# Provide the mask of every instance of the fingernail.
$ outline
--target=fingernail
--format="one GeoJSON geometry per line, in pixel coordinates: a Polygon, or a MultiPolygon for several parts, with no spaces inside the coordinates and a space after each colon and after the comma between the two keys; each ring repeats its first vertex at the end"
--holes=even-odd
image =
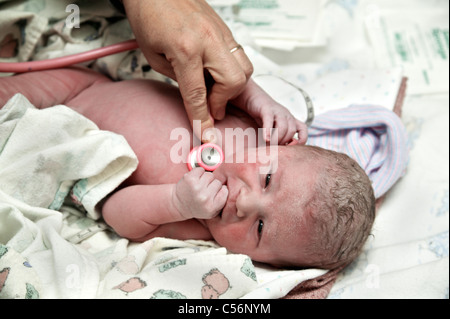
{"type": "MultiPolygon", "coordinates": [[[[217,138],[215,134],[213,133],[206,133],[206,130],[202,136],[202,142],[205,143],[212,143],[216,144],[217,142],[217,138]]],[[[208,129],[211,130],[212,132],[212,129],[208,129]]]]}
{"type": "Polygon", "coordinates": [[[202,142],[205,143],[211,143],[218,144],[219,142],[220,131],[216,128],[215,127],[211,127],[204,130],[202,136],[202,142]]]}

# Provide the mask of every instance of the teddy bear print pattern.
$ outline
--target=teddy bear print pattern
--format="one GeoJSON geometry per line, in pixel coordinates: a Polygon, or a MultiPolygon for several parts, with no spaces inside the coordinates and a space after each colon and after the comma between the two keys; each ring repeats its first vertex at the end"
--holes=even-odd
{"type": "Polygon", "coordinates": [[[39,291],[40,283],[32,267],[27,260],[12,249],[0,244],[0,298],[33,299],[39,299],[39,291]]]}
{"type": "MultiPolygon", "coordinates": [[[[154,246],[146,248],[141,245],[144,251],[138,249],[118,262],[113,266],[114,282],[120,278],[125,278],[105,292],[104,297],[120,297],[162,299],[185,299],[190,298],[213,299],[237,297],[250,287],[254,287],[257,282],[254,267],[250,259],[246,256],[226,256],[223,248],[191,246],[185,243],[173,241],[181,245],[163,248],[158,258],[142,267],[141,263],[144,252],[155,248],[154,246]],[[236,258],[240,259],[240,267],[229,267],[228,263],[236,264],[236,258]],[[211,263],[213,259],[222,261],[221,262],[211,263]],[[199,271],[191,271],[195,268],[199,271]]],[[[156,242],[161,240],[166,241],[166,239],[157,239],[156,242]]]]}

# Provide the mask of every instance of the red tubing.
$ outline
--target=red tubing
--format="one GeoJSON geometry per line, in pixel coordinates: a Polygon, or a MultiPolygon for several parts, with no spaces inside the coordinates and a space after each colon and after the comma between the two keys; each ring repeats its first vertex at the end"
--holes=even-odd
{"type": "Polygon", "coordinates": [[[80,63],[97,59],[106,56],[126,51],[137,49],[139,47],[135,39],[126,41],[100,48],[81,53],[71,55],[52,59],[38,61],[22,62],[11,63],[0,62],[0,73],[21,73],[34,71],[38,71],[61,68],[80,63]]]}

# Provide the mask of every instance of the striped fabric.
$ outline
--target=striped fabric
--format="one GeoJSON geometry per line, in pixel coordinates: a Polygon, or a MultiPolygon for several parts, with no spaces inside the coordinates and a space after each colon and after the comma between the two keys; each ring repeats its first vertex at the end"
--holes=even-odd
{"type": "Polygon", "coordinates": [[[309,137],[308,144],[317,146],[343,153],[356,160],[368,175],[372,182],[376,198],[383,196],[404,174],[408,161],[408,155],[407,136],[405,128],[397,115],[384,107],[369,105],[353,105],[346,108],[325,113],[317,116],[309,129],[309,137]]]}

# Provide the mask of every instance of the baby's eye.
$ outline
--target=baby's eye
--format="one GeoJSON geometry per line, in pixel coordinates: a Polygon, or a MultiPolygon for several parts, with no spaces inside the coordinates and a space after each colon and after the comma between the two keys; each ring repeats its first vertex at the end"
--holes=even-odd
{"type": "Polygon", "coordinates": [[[264,222],[261,220],[259,220],[258,229],[258,234],[261,235],[264,225],[264,222]]]}
{"type": "Polygon", "coordinates": [[[266,177],[265,184],[265,188],[267,188],[269,186],[271,178],[271,174],[267,174],[266,177]]]}

